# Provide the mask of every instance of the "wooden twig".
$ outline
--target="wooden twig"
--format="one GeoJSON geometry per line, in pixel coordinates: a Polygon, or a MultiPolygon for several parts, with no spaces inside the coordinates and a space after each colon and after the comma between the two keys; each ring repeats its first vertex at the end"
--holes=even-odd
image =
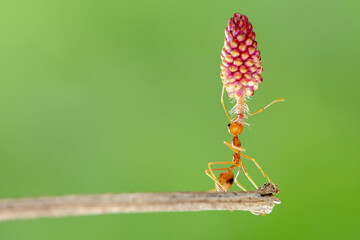
{"type": "Polygon", "coordinates": [[[280,200],[275,198],[272,194],[271,190],[258,188],[260,190],[253,192],[185,192],[163,193],[138,193],[116,194],[82,195],[17,199],[10,199],[0,200],[0,221],[14,220],[19,219],[30,219],[48,217],[76,216],[85,215],[124,213],[161,212],[194,211],[219,210],[236,210],[249,211],[255,214],[269,214],[272,210],[275,204],[279,204],[280,200]]]}

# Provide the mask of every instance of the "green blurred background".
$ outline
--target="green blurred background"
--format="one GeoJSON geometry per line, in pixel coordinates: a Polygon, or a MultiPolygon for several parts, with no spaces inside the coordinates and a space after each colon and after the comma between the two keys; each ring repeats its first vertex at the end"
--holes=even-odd
{"type": "MultiPolygon", "coordinates": [[[[254,27],[262,56],[264,82],[249,103],[250,110],[255,111],[277,98],[284,97],[286,102],[277,104],[248,120],[252,125],[244,130],[241,140],[249,155],[256,159],[274,182],[279,183],[281,202],[269,216],[255,216],[245,212],[158,213],[96,216],[5,222],[0,223],[0,239],[170,239],[355,239],[359,234],[359,150],[359,94],[358,59],[360,52],[359,1],[239,1],[73,1],[15,1],[1,0],[0,5],[0,113],[0,198],[13,198],[52,195],[134,192],[205,191],[213,187],[213,182],[204,174],[208,161],[230,161],[232,153],[221,141],[232,139],[227,130],[228,121],[220,105],[221,81],[219,77],[220,53],[223,43],[225,25],[235,11],[248,16],[254,27]]],[[[245,166],[260,186],[265,180],[250,161],[245,166]]],[[[239,180],[252,189],[243,175],[239,180]]]]}

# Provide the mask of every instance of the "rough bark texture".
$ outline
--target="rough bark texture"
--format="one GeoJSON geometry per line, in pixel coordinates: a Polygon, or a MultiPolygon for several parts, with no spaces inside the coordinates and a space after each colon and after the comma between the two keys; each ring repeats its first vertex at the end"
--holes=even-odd
{"type": "Polygon", "coordinates": [[[116,194],[84,195],[33,198],[0,200],[0,221],[14,220],[19,219],[30,219],[48,217],[58,217],[103,214],[128,213],[161,212],[196,211],[219,210],[236,210],[249,211],[254,214],[269,214],[272,210],[275,204],[279,204],[280,200],[275,198],[271,193],[277,193],[277,188],[273,188],[273,184],[268,186],[265,185],[254,192],[185,192],[163,193],[138,193],[116,194]]]}

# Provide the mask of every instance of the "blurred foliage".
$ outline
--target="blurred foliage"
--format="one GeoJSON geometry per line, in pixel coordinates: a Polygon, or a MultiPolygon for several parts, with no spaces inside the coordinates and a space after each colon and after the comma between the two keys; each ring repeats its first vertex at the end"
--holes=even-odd
{"type": "MultiPolygon", "coordinates": [[[[248,16],[254,27],[262,56],[264,81],[248,105],[253,112],[280,96],[287,100],[249,119],[250,127],[244,130],[241,140],[249,155],[256,159],[274,182],[280,185],[282,203],[269,215],[264,217],[242,212],[165,213],[117,215],[23,221],[0,223],[0,239],[150,239],[250,239],[354,239],[358,236],[359,188],[357,184],[359,164],[358,137],[359,130],[358,59],[360,48],[358,1],[233,1],[47,1],[43,0],[23,1],[2,0],[0,4],[0,79],[0,198],[115,192],[203,191],[213,188],[213,182],[203,173],[209,161],[230,161],[232,153],[221,141],[232,139],[227,130],[228,121],[220,105],[220,52],[223,43],[225,25],[234,12],[240,12],[248,16]]],[[[246,162],[247,169],[260,186],[265,180],[251,162],[246,162]]],[[[242,176],[241,181],[251,190],[249,182],[242,176]]]]}

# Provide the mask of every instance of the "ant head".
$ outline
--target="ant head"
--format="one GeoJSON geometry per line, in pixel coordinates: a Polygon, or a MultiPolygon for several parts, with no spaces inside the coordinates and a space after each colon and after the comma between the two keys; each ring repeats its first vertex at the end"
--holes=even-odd
{"type": "Polygon", "coordinates": [[[233,123],[228,124],[228,127],[229,133],[235,136],[236,136],[240,135],[243,129],[243,124],[240,124],[236,122],[231,122],[233,123]]]}
{"type": "Polygon", "coordinates": [[[225,171],[220,174],[218,178],[219,183],[223,186],[222,187],[218,186],[217,187],[217,191],[227,191],[232,187],[234,180],[234,176],[232,172],[232,171],[228,170],[230,171],[225,171]]]}

